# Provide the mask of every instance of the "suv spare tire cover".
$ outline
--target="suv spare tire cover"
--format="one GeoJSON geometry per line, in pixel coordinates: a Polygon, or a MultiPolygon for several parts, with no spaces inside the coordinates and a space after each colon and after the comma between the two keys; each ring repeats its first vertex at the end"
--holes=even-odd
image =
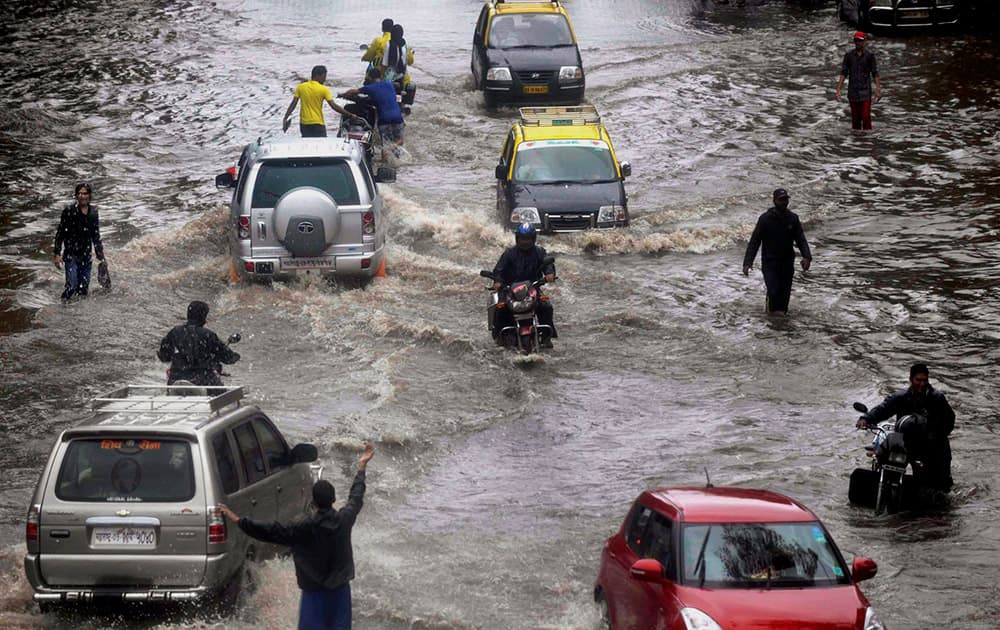
{"type": "Polygon", "coordinates": [[[287,191],[275,204],[273,215],[275,233],[279,241],[296,257],[319,257],[327,247],[334,242],[339,226],[340,216],[336,201],[325,191],[312,187],[300,187],[287,191]]]}

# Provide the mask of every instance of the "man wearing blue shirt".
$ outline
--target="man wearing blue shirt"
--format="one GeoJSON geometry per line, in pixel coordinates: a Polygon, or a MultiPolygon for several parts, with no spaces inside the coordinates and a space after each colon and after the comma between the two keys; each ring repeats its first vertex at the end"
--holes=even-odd
{"type": "Polygon", "coordinates": [[[344,98],[355,96],[360,93],[366,95],[375,106],[378,112],[378,128],[383,144],[383,159],[387,143],[397,146],[402,146],[404,124],[402,112],[398,102],[394,83],[383,79],[381,71],[377,69],[374,72],[374,81],[360,88],[353,88],[339,95],[344,98]]]}

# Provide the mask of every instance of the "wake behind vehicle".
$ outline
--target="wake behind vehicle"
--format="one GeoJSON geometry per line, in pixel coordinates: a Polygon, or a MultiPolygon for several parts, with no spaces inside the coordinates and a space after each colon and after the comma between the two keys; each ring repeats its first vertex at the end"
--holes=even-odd
{"type": "Polygon", "coordinates": [[[878,569],[873,559],[857,557],[848,566],[823,523],[807,507],[788,497],[771,491],[725,487],[673,487],[647,490],[638,497],[617,533],[606,541],[593,594],[603,613],[603,627],[618,630],[719,630],[733,628],[795,628],[799,630],[885,630],[857,583],[874,577],[878,569]]]}
{"type": "Polygon", "coordinates": [[[520,116],[507,135],[495,173],[497,181],[497,211],[500,221],[512,229],[525,222],[530,223],[542,232],[566,232],[597,228],[625,227],[629,224],[628,199],[624,186],[624,179],[631,175],[631,164],[617,160],[611,139],[595,107],[584,105],[569,107],[525,107],[519,109],[520,116]]]}
{"type": "Polygon", "coordinates": [[[482,89],[487,107],[492,107],[501,102],[534,102],[579,104],[584,99],[585,79],[579,48],[567,13],[560,1],[534,2],[491,0],[482,7],[474,32],[471,69],[477,90],[482,89]]]}
{"type": "MultiPolygon", "coordinates": [[[[871,468],[856,468],[850,478],[849,499],[854,504],[875,509],[876,515],[885,513],[894,514],[914,504],[917,498],[918,480],[924,464],[914,456],[915,447],[927,430],[927,418],[917,415],[908,415],[896,420],[888,421],[867,429],[875,435],[871,444],[865,447],[867,457],[871,458],[871,468]],[[906,474],[908,465],[914,474],[906,474]]],[[[861,403],[854,403],[854,409],[861,413],[868,413],[867,407],[861,403]]]]}
{"type": "Polygon", "coordinates": [[[326,277],[347,277],[368,280],[384,266],[386,228],[377,183],[395,181],[395,169],[381,168],[373,175],[366,156],[366,148],[361,142],[346,138],[288,138],[261,140],[244,147],[234,174],[233,169],[216,176],[216,187],[234,189],[230,205],[231,227],[229,237],[234,266],[242,279],[266,281],[313,273],[326,277]]]}
{"type": "Polygon", "coordinates": [[[228,525],[216,505],[222,502],[256,519],[285,521],[308,513],[312,484],[321,474],[315,446],[303,443],[291,448],[271,420],[255,405],[242,405],[242,387],[123,386],[93,401],[94,416],[83,425],[61,432],[40,475],[27,515],[25,573],[44,612],[51,607],[83,603],[236,601],[247,560],[273,556],[280,548],[255,541],[228,525]]]}
{"type": "MultiPolygon", "coordinates": [[[[513,323],[494,333],[498,344],[517,350],[526,355],[533,353],[540,347],[542,337],[551,335],[552,331],[550,326],[540,323],[537,314],[539,303],[549,298],[541,293],[541,286],[547,283],[544,278],[534,281],[522,281],[504,285],[499,291],[492,292],[487,316],[489,331],[494,332],[498,310],[507,310],[513,319],[513,323]]],[[[496,281],[501,281],[488,270],[480,270],[480,276],[496,281]]],[[[546,257],[543,261],[543,266],[554,263],[554,257],[546,257]]]]}

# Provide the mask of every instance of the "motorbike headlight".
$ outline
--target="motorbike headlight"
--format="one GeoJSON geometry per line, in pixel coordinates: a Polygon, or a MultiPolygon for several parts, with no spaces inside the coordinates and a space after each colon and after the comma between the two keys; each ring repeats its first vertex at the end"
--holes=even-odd
{"type": "Polygon", "coordinates": [[[578,66],[561,66],[559,74],[559,81],[567,81],[578,80],[582,78],[582,69],[578,66]]]}
{"type": "Polygon", "coordinates": [[[526,222],[534,224],[541,224],[540,217],[537,207],[517,207],[511,212],[510,221],[513,224],[518,224],[526,222]]]}
{"type": "Polygon", "coordinates": [[[534,307],[535,300],[531,297],[523,299],[525,300],[513,301],[511,303],[511,310],[517,313],[521,313],[529,311],[534,307]]]}
{"type": "Polygon", "coordinates": [[[889,460],[891,463],[903,465],[907,462],[907,457],[905,452],[895,451],[890,453],[889,460]]]}
{"type": "Polygon", "coordinates": [[[511,73],[509,67],[494,67],[487,70],[486,79],[490,81],[512,81],[511,73]]]}
{"type": "Polygon", "coordinates": [[[864,623],[863,630],[886,630],[884,625],[873,608],[869,606],[866,610],[866,613],[864,623]]]}
{"type": "Polygon", "coordinates": [[[625,210],[623,206],[617,205],[608,205],[599,207],[598,217],[597,219],[598,223],[607,223],[625,221],[625,210]]]}
{"type": "Polygon", "coordinates": [[[681,613],[687,630],[722,630],[719,624],[713,619],[705,613],[695,608],[682,608],[681,613]]]}

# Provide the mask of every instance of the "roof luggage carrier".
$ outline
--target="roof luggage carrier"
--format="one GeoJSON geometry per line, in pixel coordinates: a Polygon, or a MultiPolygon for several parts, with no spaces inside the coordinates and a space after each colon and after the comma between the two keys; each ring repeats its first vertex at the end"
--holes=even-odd
{"type": "Polygon", "coordinates": [[[591,105],[581,105],[577,106],[547,107],[522,107],[518,109],[522,125],[529,126],[560,126],[583,125],[596,125],[602,122],[595,106],[591,105]]]}
{"type": "Polygon", "coordinates": [[[115,390],[92,400],[92,408],[96,413],[119,414],[178,414],[209,413],[218,415],[220,411],[232,405],[238,406],[245,392],[243,386],[200,386],[130,385],[115,390]]]}

